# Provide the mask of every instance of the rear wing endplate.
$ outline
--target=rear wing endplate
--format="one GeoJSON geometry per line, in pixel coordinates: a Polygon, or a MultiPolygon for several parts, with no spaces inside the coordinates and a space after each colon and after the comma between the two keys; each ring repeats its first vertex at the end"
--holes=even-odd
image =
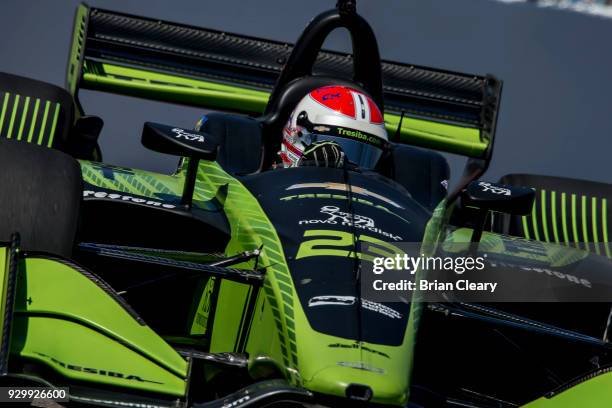
{"type": "MultiPolygon", "coordinates": [[[[67,73],[67,87],[77,100],[79,89],[98,90],[199,107],[233,111],[257,115],[263,112],[274,84],[293,48],[290,44],[173,23],[94,8],[81,4],[77,10],[67,73]]],[[[403,111],[405,115],[399,134],[401,142],[486,160],[490,158],[502,85],[499,80],[491,76],[471,75],[382,60],[383,91],[386,124],[390,134],[395,134],[403,111]]],[[[352,78],[351,55],[331,51],[320,51],[314,70],[315,75],[352,78]]]]}

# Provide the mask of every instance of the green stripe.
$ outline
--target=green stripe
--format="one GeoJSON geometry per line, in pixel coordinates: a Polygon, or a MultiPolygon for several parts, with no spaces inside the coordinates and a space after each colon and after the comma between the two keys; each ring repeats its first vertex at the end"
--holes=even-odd
{"type": "Polygon", "coordinates": [[[8,131],[6,137],[10,139],[11,137],[13,127],[17,109],[20,97],[20,95],[16,95],[15,97],[15,101],[13,105],[13,110],[11,114],[11,119],[10,119],[8,131]]]}
{"type": "Polygon", "coordinates": [[[8,92],[5,92],[3,106],[2,105],[2,110],[0,114],[0,132],[1,132],[4,121],[5,116],[8,102],[10,95],[8,92]]]}
{"type": "Polygon", "coordinates": [[[576,247],[578,247],[577,243],[579,242],[577,226],[576,213],[576,195],[572,193],[571,198],[572,223],[573,241],[576,247]]]}
{"type": "Polygon", "coordinates": [[[561,196],[562,216],[562,226],[564,238],[564,242],[567,246],[569,243],[569,237],[567,223],[567,216],[566,193],[562,192],[561,196]]]}
{"type": "Polygon", "coordinates": [[[25,98],[24,105],[24,109],[22,113],[21,120],[18,133],[17,136],[17,140],[21,140],[22,135],[25,123],[25,119],[26,119],[29,106],[30,98],[29,96],[25,98]]]}
{"type": "Polygon", "coordinates": [[[39,135],[37,143],[38,145],[42,145],[43,138],[46,125],[47,119],[50,103],[50,101],[46,101],[45,104],[45,108],[41,125],[41,128],[39,132],[39,135]]]}
{"type": "Polygon", "coordinates": [[[544,234],[544,238],[546,242],[550,242],[548,231],[547,221],[546,200],[546,190],[542,189],[544,190],[541,190],[541,207],[541,211],[542,225],[544,234]]]}
{"type": "Polygon", "coordinates": [[[48,142],[47,147],[51,148],[55,133],[58,118],[59,116],[60,104],[56,102],[56,106],[53,119],[48,142]]]}
{"type": "Polygon", "coordinates": [[[581,200],[581,205],[582,209],[581,214],[582,219],[581,220],[583,239],[583,241],[587,250],[589,249],[589,244],[588,246],[589,240],[588,236],[587,219],[587,197],[584,195],[582,195],[581,200]]]}
{"type": "Polygon", "coordinates": [[[551,191],[551,203],[552,219],[553,235],[556,243],[559,243],[558,227],[558,223],[556,207],[556,191],[552,190],[554,191],[551,191]]]}
{"type": "Polygon", "coordinates": [[[612,258],[612,255],[610,249],[610,244],[608,239],[607,220],[607,199],[605,198],[603,199],[602,200],[602,211],[603,233],[603,240],[606,253],[606,254],[608,258],[612,258]]]}
{"type": "Polygon", "coordinates": [[[592,222],[593,240],[595,248],[597,255],[601,255],[600,247],[599,246],[597,219],[597,198],[593,196],[591,201],[592,207],[592,222]]]}
{"type": "Polygon", "coordinates": [[[522,217],[523,232],[526,239],[531,239],[530,237],[527,220],[527,216],[522,216],[521,219],[522,217]]]}
{"type": "Polygon", "coordinates": [[[534,234],[535,240],[540,241],[540,239],[537,222],[536,218],[537,208],[536,210],[537,205],[533,205],[532,210],[532,216],[531,214],[532,220],[532,225],[534,230],[534,234]]]}
{"type": "Polygon", "coordinates": [[[32,121],[31,123],[27,141],[30,142],[32,141],[32,138],[36,123],[36,122],[38,115],[38,111],[40,103],[40,98],[39,100],[37,97],[32,116],[32,121]]]}

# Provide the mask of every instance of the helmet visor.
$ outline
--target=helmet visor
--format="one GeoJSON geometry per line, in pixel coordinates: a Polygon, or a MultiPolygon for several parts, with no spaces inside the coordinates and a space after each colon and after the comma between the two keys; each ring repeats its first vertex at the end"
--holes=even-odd
{"type": "Polygon", "coordinates": [[[309,145],[314,142],[325,141],[329,141],[337,143],[343,150],[347,159],[361,168],[368,169],[372,169],[375,167],[383,152],[383,149],[372,144],[361,142],[357,140],[344,137],[321,134],[313,133],[307,133],[302,136],[302,140],[305,145],[309,145]]]}

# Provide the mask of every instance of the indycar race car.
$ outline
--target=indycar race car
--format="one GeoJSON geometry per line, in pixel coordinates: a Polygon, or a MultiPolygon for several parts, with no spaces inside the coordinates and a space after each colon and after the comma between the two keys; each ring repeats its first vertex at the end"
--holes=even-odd
{"type": "MultiPolygon", "coordinates": [[[[471,75],[381,60],[374,33],[351,0],[343,0],[333,9],[316,16],[293,45],[82,6],[77,9],[65,89],[21,76],[0,73],[0,385],[68,390],[60,404],[120,407],[253,407],[257,406],[399,407],[604,407],[612,405],[611,307],[610,184],[514,173],[495,183],[480,180],[491,160],[502,82],[493,76],[471,75]],[[345,85],[369,95],[384,112],[390,141],[374,171],[324,167],[273,168],[283,127],[296,103],[313,89],[332,84],[345,85]],[[141,142],[149,149],[178,157],[178,170],[170,175],[104,164],[98,142],[103,120],[86,114],[78,98],[80,89],[103,91],[217,110],[202,117],[195,129],[145,122],[141,142]],[[404,243],[418,244],[417,253],[457,259],[486,253],[486,270],[500,282],[487,282],[468,272],[456,288],[482,290],[482,298],[464,297],[441,279],[427,279],[437,291],[434,299],[399,291],[393,300],[374,299],[366,286],[377,257],[393,258],[410,250],[404,243]],[[348,29],[354,50],[349,54],[320,50],[328,34],[338,27],[348,29]],[[441,151],[467,157],[465,175],[448,191],[449,168],[441,151]]],[[[415,276],[428,278],[429,269],[421,266],[415,276]]]]}

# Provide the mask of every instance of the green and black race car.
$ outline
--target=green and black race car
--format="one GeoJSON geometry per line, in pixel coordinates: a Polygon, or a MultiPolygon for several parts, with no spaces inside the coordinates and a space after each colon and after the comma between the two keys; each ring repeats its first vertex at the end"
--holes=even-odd
{"type": "Polygon", "coordinates": [[[509,175],[498,184],[479,181],[491,158],[502,82],[492,76],[470,75],[380,60],[375,35],[352,1],[340,1],[337,7],[314,18],[294,46],[281,43],[80,6],[77,11],[65,89],[22,77],[0,73],[0,381],[2,386],[69,387],[70,405],[129,407],[373,406],[428,407],[604,407],[612,405],[611,308],[612,288],[609,235],[611,186],[599,183],[528,175],[509,175]],[[329,84],[348,85],[369,94],[384,111],[391,142],[375,172],[317,167],[271,169],[279,147],[282,127],[296,103],[311,90],[329,84]],[[402,254],[401,242],[419,243],[424,254],[448,252],[459,242],[471,253],[487,252],[490,269],[518,292],[538,287],[551,302],[465,301],[452,295],[433,301],[418,298],[376,302],[362,291],[365,271],[375,257],[402,254]],[[103,121],[86,115],[78,99],[79,88],[104,91],[219,110],[202,117],[196,131],[146,122],[141,139],[145,147],[182,158],[176,173],[169,175],[104,164],[97,141],[103,121]],[[354,46],[352,55],[320,50],[327,35],[339,26],[348,29],[354,46]],[[467,156],[466,171],[458,186],[447,193],[449,167],[439,151],[467,156]],[[354,222],[356,215],[368,220],[365,226],[354,222]]]}

